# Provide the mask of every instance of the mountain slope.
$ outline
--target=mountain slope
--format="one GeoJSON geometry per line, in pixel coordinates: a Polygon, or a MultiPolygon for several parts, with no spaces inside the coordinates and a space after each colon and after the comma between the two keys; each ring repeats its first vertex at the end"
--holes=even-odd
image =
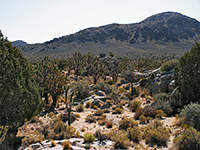
{"type": "Polygon", "coordinates": [[[27,45],[27,43],[21,40],[15,40],[17,41],[13,41],[12,44],[14,46],[23,46],[27,45]]]}
{"type": "Polygon", "coordinates": [[[89,28],[78,32],[74,34],[69,35],[54,39],[45,43],[39,44],[28,45],[21,47],[22,52],[26,57],[33,58],[44,57],[42,56],[48,55],[52,57],[67,57],[74,51],[78,50],[84,53],[90,52],[95,54],[112,52],[117,55],[145,55],[151,53],[170,53],[181,54],[185,51],[189,50],[194,43],[200,41],[200,23],[196,20],[178,13],[172,12],[164,12],[150,17],[139,23],[131,24],[112,24],[99,27],[89,28]]]}

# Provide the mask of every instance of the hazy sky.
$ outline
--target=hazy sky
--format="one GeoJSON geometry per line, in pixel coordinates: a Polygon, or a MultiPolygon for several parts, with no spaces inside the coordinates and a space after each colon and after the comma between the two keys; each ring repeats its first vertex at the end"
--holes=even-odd
{"type": "Polygon", "coordinates": [[[114,23],[134,23],[139,22],[145,19],[150,16],[161,12],[172,11],[179,12],[183,14],[196,19],[200,22],[200,0],[0,0],[0,29],[4,35],[11,41],[18,40],[23,40],[29,43],[39,43],[51,40],[53,38],[71,34],[83,29],[90,27],[97,27],[103,25],[114,23]]]}

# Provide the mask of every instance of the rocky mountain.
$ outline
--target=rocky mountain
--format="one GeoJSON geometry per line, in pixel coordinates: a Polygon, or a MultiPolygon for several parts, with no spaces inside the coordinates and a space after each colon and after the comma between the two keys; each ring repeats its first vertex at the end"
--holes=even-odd
{"type": "Polygon", "coordinates": [[[132,24],[112,24],[98,27],[88,28],[80,31],[74,34],[69,35],[54,39],[50,41],[41,44],[37,44],[27,45],[20,47],[22,51],[25,56],[34,59],[48,55],[52,57],[67,57],[73,52],[77,50],[84,53],[88,53],[88,52],[96,54],[103,53],[108,53],[111,51],[117,55],[138,55],[142,56],[147,55],[151,53],[162,53],[181,54],[186,51],[190,49],[195,43],[200,41],[200,22],[192,18],[186,16],[179,13],[173,12],[165,12],[159,14],[153,15],[141,22],[132,24]]]}
{"type": "Polygon", "coordinates": [[[17,46],[23,46],[27,45],[27,43],[21,40],[15,40],[17,41],[13,41],[12,44],[12,45],[17,46]]]}

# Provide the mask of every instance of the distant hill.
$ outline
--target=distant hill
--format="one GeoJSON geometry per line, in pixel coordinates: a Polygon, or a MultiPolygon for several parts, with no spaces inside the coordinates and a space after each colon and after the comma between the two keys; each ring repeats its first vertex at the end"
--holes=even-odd
{"type": "Polygon", "coordinates": [[[13,41],[12,44],[14,46],[23,46],[27,45],[27,43],[21,40],[15,40],[17,41],[13,41]]]}
{"type": "Polygon", "coordinates": [[[182,54],[193,46],[195,42],[200,42],[200,22],[192,18],[186,16],[179,13],[173,12],[164,12],[151,16],[143,21],[138,23],[130,24],[112,24],[98,27],[88,28],[80,31],[74,34],[69,35],[54,39],[50,41],[40,44],[31,44],[20,47],[20,48],[25,56],[32,59],[37,59],[46,55],[48,55],[55,58],[56,57],[62,58],[67,57],[73,52],[77,50],[84,53],[88,53],[88,52],[96,54],[103,53],[108,53],[111,51],[116,55],[120,56],[123,55],[138,55],[143,56],[152,53],[162,53],[182,54]]]}

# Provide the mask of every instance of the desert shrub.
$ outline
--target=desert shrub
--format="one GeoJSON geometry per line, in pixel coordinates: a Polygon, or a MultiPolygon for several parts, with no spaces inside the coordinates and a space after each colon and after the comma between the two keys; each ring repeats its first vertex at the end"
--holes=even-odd
{"type": "Polygon", "coordinates": [[[55,147],[56,146],[56,142],[53,140],[51,140],[51,147],[55,147]]]}
{"type": "Polygon", "coordinates": [[[105,120],[98,120],[98,124],[101,125],[101,126],[106,124],[105,120]]]}
{"type": "Polygon", "coordinates": [[[142,133],[139,128],[140,127],[135,126],[131,128],[128,128],[127,131],[127,135],[130,140],[134,142],[139,143],[142,138],[142,133]]]}
{"type": "Polygon", "coordinates": [[[169,71],[175,67],[178,63],[178,61],[176,60],[172,60],[170,61],[169,61],[161,65],[160,70],[163,72],[167,71],[165,72],[169,71]]]}
{"type": "Polygon", "coordinates": [[[87,143],[92,143],[95,139],[95,138],[91,133],[88,133],[84,134],[84,142],[87,143]]]}
{"type": "Polygon", "coordinates": [[[140,119],[138,118],[142,115],[146,117],[157,118],[161,118],[166,116],[166,114],[161,110],[157,110],[153,108],[149,107],[143,109],[141,108],[137,109],[134,116],[134,119],[140,119]]]}
{"type": "Polygon", "coordinates": [[[175,137],[173,141],[178,150],[190,150],[188,149],[195,150],[199,150],[200,148],[200,132],[197,132],[194,128],[190,127],[185,129],[184,130],[181,134],[176,137],[175,137]]]}
{"type": "Polygon", "coordinates": [[[97,119],[94,115],[90,114],[85,118],[85,120],[86,122],[91,123],[95,123],[97,119]]]}
{"type": "MultiPolygon", "coordinates": [[[[64,122],[68,121],[68,113],[63,113],[59,115],[57,119],[58,121],[59,119],[59,118],[64,122]]],[[[75,121],[76,119],[77,121],[77,118],[81,117],[76,114],[72,113],[71,112],[70,119],[71,123],[75,121]]]]}
{"type": "Polygon", "coordinates": [[[192,126],[198,130],[199,132],[200,130],[200,104],[196,103],[191,103],[191,104],[184,106],[185,107],[181,110],[180,115],[181,116],[183,116],[184,117],[183,124],[188,124],[192,126]]]}
{"type": "Polygon", "coordinates": [[[112,112],[112,114],[122,114],[123,113],[123,109],[118,107],[116,107],[112,112]]]}
{"type": "Polygon", "coordinates": [[[85,128],[81,128],[81,132],[85,132],[86,129],[85,128]]]}
{"type": "Polygon", "coordinates": [[[87,101],[85,107],[87,108],[91,107],[91,102],[88,101],[88,103],[87,101]]]}
{"type": "Polygon", "coordinates": [[[103,91],[107,94],[110,94],[112,91],[112,89],[110,85],[103,82],[100,82],[94,86],[94,89],[102,90],[103,91]]]}
{"type": "Polygon", "coordinates": [[[63,150],[70,150],[71,149],[71,145],[69,141],[68,140],[65,140],[64,144],[63,142],[63,150]]]}
{"type": "Polygon", "coordinates": [[[90,95],[90,85],[89,87],[88,83],[81,81],[82,82],[78,82],[73,86],[74,92],[75,90],[76,96],[77,98],[84,99],[90,95]]]}
{"type": "Polygon", "coordinates": [[[142,86],[142,87],[146,85],[148,81],[147,78],[142,78],[140,81],[140,86],[142,86]]]}
{"type": "Polygon", "coordinates": [[[52,112],[51,112],[47,115],[50,117],[55,117],[55,114],[52,112]]]}
{"type": "Polygon", "coordinates": [[[146,139],[146,143],[151,145],[155,145],[157,144],[159,146],[166,146],[167,144],[168,139],[169,141],[170,135],[170,129],[167,128],[161,125],[163,124],[159,121],[154,122],[156,121],[153,122],[153,123],[147,126],[144,132],[144,138],[146,139]]]}
{"type": "Polygon", "coordinates": [[[36,133],[30,134],[24,138],[22,140],[22,144],[23,146],[27,146],[33,143],[42,142],[44,140],[45,140],[44,134],[43,136],[41,133],[37,132],[36,133]]]}
{"type": "Polygon", "coordinates": [[[106,120],[106,127],[108,128],[112,128],[113,124],[113,122],[108,120],[107,122],[106,120]]]}
{"type": "Polygon", "coordinates": [[[141,106],[141,102],[137,101],[132,101],[130,104],[130,109],[133,113],[134,112],[141,106]]]}
{"type": "Polygon", "coordinates": [[[153,119],[150,117],[146,117],[142,115],[139,117],[140,124],[144,124],[151,123],[149,122],[153,119]]]}
{"type": "Polygon", "coordinates": [[[76,111],[79,112],[83,112],[84,111],[84,107],[83,104],[79,104],[76,108],[76,111]]]}
{"type": "Polygon", "coordinates": [[[130,142],[127,136],[127,133],[124,131],[117,131],[111,138],[112,141],[114,141],[114,148],[117,149],[125,149],[129,146],[129,142],[130,142]]]}
{"type": "Polygon", "coordinates": [[[99,130],[97,130],[94,135],[98,140],[102,141],[107,139],[107,138],[106,134],[104,134],[99,130]]]}
{"type": "Polygon", "coordinates": [[[96,110],[94,114],[95,116],[99,116],[103,115],[104,111],[99,109],[97,110],[96,110]]]}
{"type": "Polygon", "coordinates": [[[119,123],[119,130],[126,130],[130,127],[138,126],[138,121],[135,120],[131,118],[122,118],[119,123]]]}

